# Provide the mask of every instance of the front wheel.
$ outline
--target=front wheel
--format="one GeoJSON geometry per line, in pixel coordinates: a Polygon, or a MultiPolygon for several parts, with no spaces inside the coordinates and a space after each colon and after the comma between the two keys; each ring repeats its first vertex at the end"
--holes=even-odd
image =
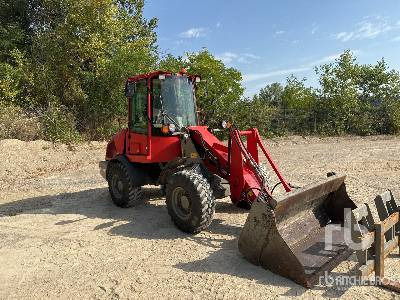
{"type": "Polygon", "coordinates": [[[204,176],[193,170],[183,170],[172,175],[169,180],[166,187],[166,201],[168,212],[176,226],[183,231],[186,232],[195,234],[203,230],[209,226],[212,220],[215,209],[215,199],[210,185],[204,176]]]}

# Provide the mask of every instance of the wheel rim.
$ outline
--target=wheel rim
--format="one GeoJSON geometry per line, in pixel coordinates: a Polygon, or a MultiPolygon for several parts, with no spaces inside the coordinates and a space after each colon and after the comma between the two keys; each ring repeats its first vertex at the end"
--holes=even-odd
{"type": "Polygon", "coordinates": [[[191,212],[191,202],[185,191],[182,187],[177,187],[173,190],[172,195],[172,200],[173,208],[178,217],[182,219],[186,219],[190,216],[191,212]]]}
{"type": "Polygon", "coordinates": [[[116,198],[122,198],[123,192],[123,188],[124,186],[122,181],[120,177],[116,174],[114,174],[112,178],[112,183],[111,185],[113,193],[116,198]]]}

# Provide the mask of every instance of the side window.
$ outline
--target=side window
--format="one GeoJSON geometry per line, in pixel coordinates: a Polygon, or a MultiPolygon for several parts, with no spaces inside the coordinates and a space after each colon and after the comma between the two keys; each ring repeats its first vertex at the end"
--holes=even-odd
{"type": "Polygon", "coordinates": [[[152,92],[153,90],[152,97],[152,106],[153,104],[152,111],[152,120],[153,124],[160,124],[162,123],[161,106],[160,93],[161,95],[161,83],[159,79],[153,79],[152,82],[152,92]]]}
{"type": "Polygon", "coordinates": [[[147,80],[141,80],[136,83],[136,90],[132,98],[131,109],[131,124],[130,129],[135,132],[140,133],[147,133],[148,124],[147,111],[147,80]]]}

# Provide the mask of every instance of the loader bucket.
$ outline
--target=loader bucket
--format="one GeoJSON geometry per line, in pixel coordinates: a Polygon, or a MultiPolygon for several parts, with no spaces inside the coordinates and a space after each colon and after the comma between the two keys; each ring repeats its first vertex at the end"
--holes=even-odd
{"type": "Polygon", "coordinates": [[[340,176],[334,175],[322,181],[288,193],[275,200],[271,208],[266,203],[254,202],[238,241],[239,251],[253,264],[259,265],[277,274],[291,279],[297,283],[306,287],[310,287],[318,282],[320,276],[326,271],[330,271],[349,256],[352,252],[345,243],[344,236],[344,208],[353,209],[357,207],[347,194],[344,181],[346,176],[340,176]],[[325,229],[331,230],[332,235],[331,249],[325,251],[325,229]]]}

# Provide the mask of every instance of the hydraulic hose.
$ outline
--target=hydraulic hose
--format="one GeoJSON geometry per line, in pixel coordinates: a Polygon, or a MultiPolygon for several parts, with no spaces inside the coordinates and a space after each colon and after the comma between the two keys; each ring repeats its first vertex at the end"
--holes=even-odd
{"type": "MultiPolygon", "coordinates": [[[[263,202],[269,204],[269,199],[270,197],[267,192],[265,186],[266,180],[264,175],[263,175],[260,167],[255,161],[251,155],[247,150],[240,136],[240,132],[238,128],[234,125],[232,125],[237,134],[232,134],[242,153],[245,157],[254,171],[261,181],[261,185],[260,192],[257,198],[257,201],[263,202]]],[[[253,189],[257,189],[259,188],[255,188],[253,189]]],[[[246,196],[247,198],[247,193],[246,196]]]]}

